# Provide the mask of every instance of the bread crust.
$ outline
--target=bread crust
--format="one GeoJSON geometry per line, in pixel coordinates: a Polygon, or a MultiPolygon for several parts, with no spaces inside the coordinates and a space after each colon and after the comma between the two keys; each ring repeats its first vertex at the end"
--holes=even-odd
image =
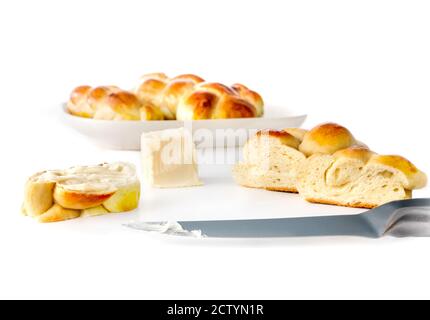
{"type": "Polygon", "coordinates": [[[86,118],[91,118],[94,113],[88,104],[87,98],[90,91],[92,87],[84,85],[85,86],[80,86],[74,89],[71,94],[70,99],[67,105],[67,109],[70,114],[86,118]]]}
{"type": "Polygon", "coordinates": [[[66,209],[57,204],[54,204],[51,208],[44,213],[38,217],[38,221],[44,223],[50,223],[57,222],[74,219],[80,217],[82,211],[78,210],[66,209]]]}
{"type": "Polygon", "coordinates": [[[135,94],[121,89],[115,86],[101,86],[93,88],[88,86],[83,86],[75,88],[67,105],[68,112],[77,116],[105,120],[140,120],[140,115],[141,103],[135,94]]]}
{"type": "Polygon", "coordinates": [[[149,73],[142,76],[140,80],[143,82],[146,80],[151,79],[155,79],[161,81],[165,81],[169,80],[169,78],[165,73],[157,72],[155,73],[149,73]]]}
{"type": "Polygon", "coordinates": [[[255,137],[258,138],[262,138],[267,137],[277,139],[277,141],[284,145],[286,145],[293,148],[298,149],[300,142],[297,138],[286,131],[282,130],[261,130],[256,133],[255,137]]]}
{"type": "Polygon", "coordinates": [[[157,121],[164,120],[165,118],[164,114],[162,113],[160,109],[156,107],[149,103],[145,103],[147,104],[143,104],[139,111],[140,111],[140,119],[142,120],[153,121],[157,121]]]}
{"type": "Polygon", "coordinates": [[[307,156],[320,153],[323,154],[332,154],[338,151],[355,145],[357,142],[354,137],[348,129],[335,123],[325,123],[314,128],[305,134],[304,138],[300,146],[299,150],[307,156]]]}
{"type": "Polygon", "coordinates": [[[171,79],[174,80],[186,80],[191,81],[195,83],[201,83],[205,81],[204,79],[196,75],[192,74],[181,74],[183,75],[179,75],[171,79]]]}
{"type": "Polygon", "coordinates": [[[282,131],[284,131],[288,133],[293,136],[300,141],[301,144],[305,136],[308,131],[304,129],[298,128],[287,128],[282,131]]]}
{"type": "Polygon", "coordinates": [[[214,93],[198,91],[191,94],[183,103],[188,106],[179,111],[181,115],[187,114],[191,115],[191,119],[186,119],[186,116],[181,116],[181,120],[193,120],[210,119],[212,116],[212,112],[219,99],[214,93]],[[191,105],[193,107],[188,107],[191,105]]]}
{"type": "Polygon", "coordinates": [[[259,189],[264,190],[277,192],[294,193],[298,193],[298,191],[296,188],[280,187],[260,187],[243,184],[240,185],[243,187],[255,189],[259,189]]]}
{"type": "Polygon", "coordinates": [[[157,95],[161,93],[163,89],[167,86],[167,82],[163,79],[149,78],[142,82],[140,86],[138,87],[137,91],[137,95],[142,99],[153,103],[157,95]]]}
{"type": "Polygon", "coordinates": [[[353,146],[348,148],[337,151],[334,155],[335,158],[347,158],[356,159],[366,163],[375,155],[375,153],[367,148],[368,147],[358,146],[353,146]]]}
{"type": "Polygon", "coordinates": [[[267,187],[263,189],[265,189],[269,191],[283,192],[290,193],[298,193],[298,192],[297,188],[279,187],[267,187]]]}
{"type": "Polygon", "coordinates": [[[236,92],[231,88],[226,86],[226,85],[220,83],[210,82],[206,82],[196,86],[196,90],[200,90],[208,92],[210,92],[217,95],[218,96],[224,96],[222,95],[229,96],[235,96],[236,92]]]}
{"type": "Polygon", "coordinates": [[[177,107],[181,98],[191,92],[195,86],[195,82],[191,80],[184,79],[178,78],[167,85],[163,93],[162,103],[162,107],[166,108],[170,112],[169,119],[175,119],[176,117],[177,107]]]}
{"type": "Polygon", "coordinates": [[[233,90],[235,90],[240,97],[241,98],[249,102],[249,103],[255,107],[257,113],[257,117],[262,117],[264,114],[264,103],[263,99],[261,95],[242,84],[236,83],[231,86],[233,90]]]}
{"type": "Polygon", "coordinates": [[[369,163],[374,164],[378,164],[382,165],[396,169],[400,171],[404,174],[407,179],[406,183],[405,188],[410,189],[416,189],[423,188],[427,183],[427,176],[422,172],[412,163],[407,159],[401,156],[395,155],[375,155],[370,159],[369,158],[369,163]]]}
{"type": "Polygon", "coordinates": [[[104,194],[95,194],[79,192],[71,191],[65,189],[61,186],[57,185],[54,191],[54,198],[56,203],[67,209],[75,209],[80,210],[98,206],[102,204],[112,196],[115,192],[111,192],[104,194]]]}
{"type": "Polygon", "coordinates": [[[112,86],[99,86],[101,87],[92,88],[88,93],[88,98],[87,96],[88,103],[93,112],[95,112],[100,106],[100,105],[104,103],[106,98],[111,94],[121,91],[118,87],[112,86]]]}
{"type": "Polygon", "coordinates": [[[140,120],[140,110],[142,105],[137,96],[132,93],[125,91],[121,91],[119,92],[110,94],[107,98],[107,104],[114,112],[120,116],[122,120],[140,120]]]}
{"type": "Polygon", "coordinates": [[[220,101],[219,105],[214,107],[211,118],[214,119],[221,119],[244,118],[252,118],[257,116],[256,111],[254,107],[248,102],[242,99],[235,97],[231,97],[229,96],[220,101]]]}
{"type": "Polygon", "coordinates": [[[357,208],[372,209],[379,206],[380,205],[361,202],[359,202],[351,204],[347,204],[340,202],[330,200],[326,199],[306,198],[306,201],[313,203],[329,205],[343,206],[344,207],[357,208]]]}
{"type": "Polygon", "coordinates": [[[48,182],[37,182],[29,181],[26,183],[23,208],[23,212],[27,215],[32,217],[41,215],[53,205],[54,201],[52,193],[56,183],[48,182]]]}
{"type": "Polygon", "coordinates": [[[177,111],[177,120],[193,120],[216,119],[245,118],[255,117],[258,115],[256,107],[248,101],[241,98],[235,90],[220,83],[202,83],[197,85],[191,93],[180,101],[177,111]]]}

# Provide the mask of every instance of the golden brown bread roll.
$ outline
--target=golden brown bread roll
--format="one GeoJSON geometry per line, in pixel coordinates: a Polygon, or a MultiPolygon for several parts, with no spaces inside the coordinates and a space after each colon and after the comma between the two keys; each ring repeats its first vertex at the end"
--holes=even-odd
{"type": "Polygon", "coordinates": [[[102,120],[176,120],[245,118],[254,117],[261,117],[264,112],[264,101],[258,93],[241,84],[235,84],[231,87],[216,83],[206,83],[201,77],[191,74],[184,74],[171,78],[163,73],[152,73],[143,76],[133,93],[122,90],[114,86],[104,86],[93,88],[89,86],[81,86],[74,89],[67,105],[68,112],[77,116],[102,120]]]}
{"type": "Polygon", "coordinates": [[[244,148],[244,160],[235,166],[233,170],[234,178],[239,184],[250,187],[262,188],[279,191],[298,191],[307,201],[329,204],[357,207],[372,208],[394,200],[409,199],[412,195],[412,190],[424,187],[428,181],[426,175],[415,167],[411,162],[400,156],[390,156],[378,155],[356,140],[349,130],[337,124],[327,123],[316,127],[308,132],[302,129],[286,129],[282,131],[260,132],[248,141],[244,148]]]}
{"type": "Polygon", "coordinates": [[[72,91],[69,102],[68,101],[67,107],[68,111],[73,115],[87,118],[93,118],[94,111],[90,107],[88,103],[88,94],[91,90],[91,86],[79,86],[72,91]]]}
{"type": "Polygon", "coordinates": [[[159,101],[160,107],[164,114],[166,119],[176,119],[177,107],[181,99],[185,96],[189,95],[197,84],[203,82],[204,80],[197,76],[188,74],[189,75],[181,75],[177,77],[172,79],[161,94],[159,101]]]}
{"type": "Polygon", "coordinates": [[[165,120],[164,114],[162,112],[159,108],[149,103],[143,103],[140,109],[140,119],[143,120],[152,121],[156,121],[165,120]]]}
{"type": "Polygon", "coordinates": [[[299,149],[307,156],[309,156],[316,153],[331,154],[339,150],[344,149],[357,144],[357,142],[353,136],[348,129],[337,124],[331,123],[327,123],[318,126],[314,128],[305,134],[303,141],[299,149]]]}
{"type": "Polygon", "coordinates": [[[140,194],[140,184],[133,165],[125,163],[114,163],[95,166],[75,167],[64,170],[56,170],[39,173],[29,178],[26,185],[23,208],[24,214],[38,218],[40,222],[53,222],[76,218],[80,216],[92,216],[114,212],[123,212],[135,209],[138,205],[140,194]]]}
{"type": "Polygon", "coordinates": [[[122,90],[115,86],[102,86],[94,88],[87,86],[83,86],[75,89],[72,94],[67,106],[68,111],[74,115],[101,120],[164,120],[164,117],[159,109],[153,105],[148,103],[143,104],[134,93],[122,90]]]}
{"type": "Polygon", "coordinates": [[[191,91],[197,83],[205,81],[201,78],[192,74],[188,74],[180,75],[171,79],[162,73],[153,73],[142,76],[139,86],[135,90],[136,94],[144,104],[148,103],[155,107],[160,109],[165,119],[170,120],[176,119],[176,110],[180,99],[191,91]]]}
{"type": "Polygon", "coordinates": [[[194,91],[187,96],[183,97],[178,106],[176,115],[178,120],[192,120],[215,119],[242,118],[257,117],[257,110],[251,103],[239,97],[239,96],[233,89],[218,83],[203,83],[195,86],[194,91]]]}
{"type": "Polygon", "coordinates": [[[140,120],[141,115],[140,112],[142,105],[137,96],[132,93],[124,91],[120,91],[118,92],[112,93],[96,104],[96,112],[93,119],[112,120],[140,120]]]}
{"type": "Polygon", "coordinates": [[[137,87],[136,92],[141,101],[146,101],[158,107],[162,112],[166,119],[190,120],[209,119],[218,119],[252,117],[259,117],[263,115],[263,111],[264,105],[263,100],[259,94],[240,84],[236,84],[231,87],[228,87],[219,83],[207,83],[200,77],[190,74],[181,75],[170,79],[165,74],[150,74],[143,77],[139,86],[137,87]]]}
{"type": "Polygon", "coordinates": [[[89,86],[80,86],[73,90],[69,101],[67,105],[67,108],[70,113],[74,115],[89,118],[93,118],[97,112],[98,106],[106,97],[115,92],[121,91],[118,87],[112,86],[104,86],[93,88],[89,86]]]}
{"type": "Polygon", "coordinates": [[[98,87],[92,88],[89,92],[88,90],[87,102],[90,107],[93,111],[93,117],[95,112],[99,109],[99,105],[107,98],[113,93],[117,93],[121,91],[121,89],[115,86],[100,86],[98,87]]]}
{"type": "Polygon", "coordinates": [[[251,90],[247,87],[244,85],[240,84],[236,83],[238,84],[233,84],[232,87],[238,94],[241,98],[247,101],[252,104],[255,108],[257,112],[257,117],[262,117],[264,114],[264,102],[261,96],[256,92],[251,90]]]}
{"type": "Polygon", "coordinates": [[[160,104],[161,93],[169,82],[169,78],[165,74],[161,73],[153,73],[142,76],[140,80],[140,83],[135,90],[136,94],[140,100],[146,103],[149,103],[155,106],[159,106],[160,104]]]}

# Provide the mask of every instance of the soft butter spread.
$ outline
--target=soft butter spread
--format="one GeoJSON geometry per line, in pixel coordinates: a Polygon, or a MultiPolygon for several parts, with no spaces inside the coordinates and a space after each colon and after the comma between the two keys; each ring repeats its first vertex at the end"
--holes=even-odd
{"type": "Polygon", "coordinates": [[[94,166],[78,166],[63,170],[52,170],[39,173],[32,177],[31,181],[38,183],[49,182],[57,183],[67,190],[88,193],[101,193],[114,192],[120,188],[138,182],[135,168],[132,164],[119,162],[117,163],[107,164],[107,163],[94,166]]]}

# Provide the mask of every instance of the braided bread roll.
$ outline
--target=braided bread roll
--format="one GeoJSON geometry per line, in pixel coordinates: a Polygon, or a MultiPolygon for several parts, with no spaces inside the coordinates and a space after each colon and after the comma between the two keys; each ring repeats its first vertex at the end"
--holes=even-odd
{"type": "Polygon", "coordinates": [[[180,101],[177,110],[177,120],[194,120],[215,119],[246,118],[257,117],[258,113],[256,107],[252,104],[239,96],[239,94],[233,89],[218,83],[201,83],[195,87],[193,92],[188,95],[183,97],[180,101]]]}
{"type": "Polygon", "coordinates": [[[23,209],[25,215],[37,218],[41,222],[54,222],[83,217],[129,211],[137,208],[140,195],[140,184],[133,165],[125,163],[114,163],[95,166],[75,167],[64,170],[57,170],[41,172],[29,178],[26,184],[23,209]]]}
{"type": "Polygon", "coordinates": [[[67,105],[67,108],[70,113],[77,116],[89,118],[93,118],[96,111],[98,103],[112,93],[120,91],[119,87],[111,86],[104,86],[93,88],[89,86],[79,86],[72,91],[71,96],[67,105]]]}
{"type": "Polygon", "coordinates": [[[164,117],[161,111],[151,103],[142,103],[135,94],[120,89],[114,86],[103,86],[94,88],[87,86],[82,86],[76,88],[72,93],[67,108],[70,113],[77,116],[102,120],[163,120],[164,117]]]}
{"type": "Polygon", "coordinates": [[[143,76],[139,85],[135,91],[141,101],[148,102],[160,109],[166,119],[189,120],[214,119],[240,118],[247,117],[261,117],[264,112],[264,104],[263,100],[259,94],[240,84],[235,84],[231,88],[218,83],[207,83],[201,78],[195,75],[189,74],[182,75],[172,78],[168,78],[164,73],[156,73],[143,76]]]}
{"type": "Polygon", "coordinates": [[[158,107],[161,111],[165,119],[170,120],[176,119],[176,110],[180,99],[191,92],[196,84],[197,84],[205,81],[196,75],[188,74],[181,75],[171,79],[162,73],[151,73],[143,76],[139,85],[135,91],[140,100],[158,107]]]}
{"type": "Polygon", "coordinates": [[[256,92],[251,90],[247,87],[244,85],[237,83],[232,85],[232,88],[240,98],[241,98],[253,105],[256,110],[256,117],[262,117],[264,114],[264,102],[261,96],[256,92]]]}
{"type": "Polygon", "coordinates": [[[282,131],[268,131],[259,133],[248,141],[244,148],[244,160],[233,168],[233,176],[238,183],[244,186],[280,191],[299,192],[307,201],[355,207],[372,208],[394,200],[409,199],[412,195],[412,190],[424,187],[427,181],[426,175],[420,171],[411,163],[402,157],[377,155],[360,142],[356,140],[349,130],[339,125],[332,123],[328,123],[316,127],[309,132],[302,129],[286,129],[282,131]]]}
{"type": "Polygon", "coordinates": [[[77,116],[102,120],[183,120],[218,119],[256,117],[261,117],[264,112],[264,102],[260,95],[241,84],[234,84],[231,88],[218,83],[205,83],[201,77],[191,74],[185,74],[170,78],[163,73],[152,73],[143,76],[134,92],[125,91],[115,86],[104,86],[93,88],[89,86],[81,86],[74,89],[66,107],[70,113],[77,116]]]}
{"type": "Polygon", "coordinates": [[[338,151],[333,155],[326,155],[318,154],[311,156],[301,168],[297,177],[299,193],[308,201],[312,202],[362,208],[372,208],[396,200],[411,199],[413,190],[422,188],[426,185],[427,179],[425,174],[417,169],[412,163],[403,157],[392,155],[378,155],[363,147],[352,147],[338,151]]]}

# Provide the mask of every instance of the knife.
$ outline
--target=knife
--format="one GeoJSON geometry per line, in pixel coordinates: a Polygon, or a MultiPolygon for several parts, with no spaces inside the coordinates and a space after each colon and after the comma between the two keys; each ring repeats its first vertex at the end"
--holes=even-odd
{"type": "Polygon", "coordinates": [[[174,235],[189,236],[199,236],[217,238],[268,238],[291,237],[334,236],[354,236],[372,238],[379,238],[385,235],[389,235],[397,237],[430,237],[430,198],[404,200],[392,202],[370,210],[360,214],[350,215],[291,218],[243,220],[220,220],[198,221],[158,222],[136,222],[127,224],[126,226],[136,229],[174,235]]]}

